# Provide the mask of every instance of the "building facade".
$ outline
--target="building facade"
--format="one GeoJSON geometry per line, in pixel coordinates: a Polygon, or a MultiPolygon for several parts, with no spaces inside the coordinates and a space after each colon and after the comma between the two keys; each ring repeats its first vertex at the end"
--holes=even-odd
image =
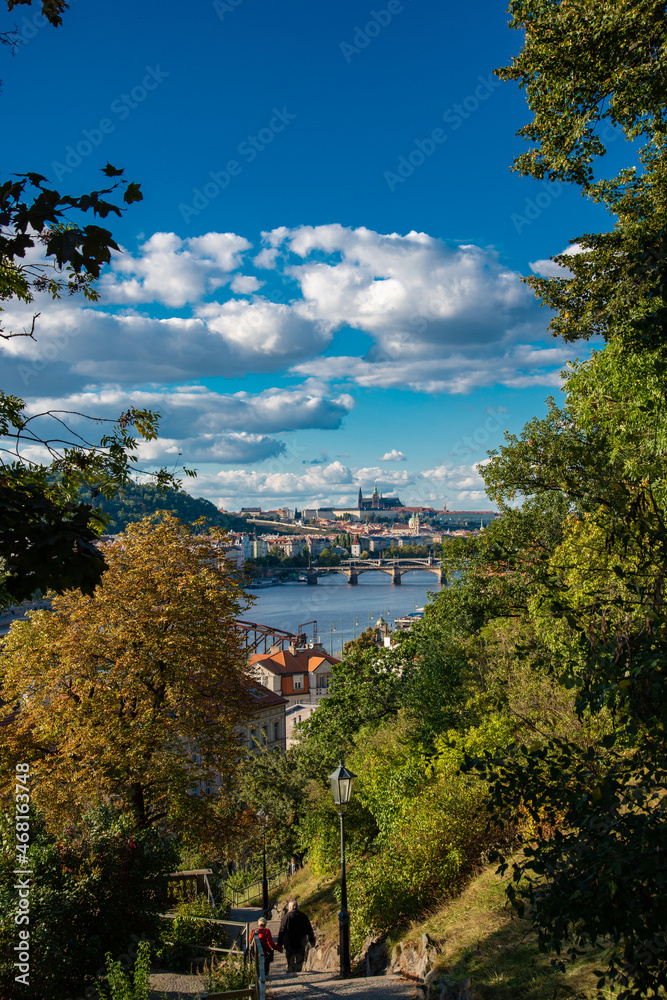
{"type": "Polygon", "coordinates": [[[250,657],[249,666],[259,683],[273,693],[285,700],[286,744],[288,749],[294,739],[294,727],[310,716],[328,694],[331,677],[331,665],[340,661],[326,652],[320,643],[314,643],[307,647],[296,647],[291,644],[287,650],[281,650],[279,646],[272,647],[268,654],[258,653],[250,657]]]}

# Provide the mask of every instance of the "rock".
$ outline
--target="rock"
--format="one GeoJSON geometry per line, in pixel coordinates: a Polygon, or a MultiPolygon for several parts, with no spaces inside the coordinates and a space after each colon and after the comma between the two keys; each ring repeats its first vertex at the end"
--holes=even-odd
{"type": "Polygon", "coordinates": [[[437,1000],[470,1000],[471,996],[471,980],[469,977],[460,982],[456,982],[443,975],[437,974],[428,984],[427,989],[427,997],[437,1000]]]}
{"type": "Polygon", "coordinates": [[[328,942],[323,938],[319,938],[315,946],[309,949],[303,966],[304,971],[338,971],[340,967],[339,949],[337,943],[332,942],[328,942]]]}
{"type": "Polygon", "coordinates": [[[390,968],[391,973],[401,974],[424,980],[431,971],[441,949],[427,934],[423,933],[420,946],[410,944],[406,945],[401,942],[393,948],[391,957],[390,968]]]}
{"type": "Polygon", "coordinates": [[[353,964],[358,973],[367,977],[381,975],[385,973],[388,963],[388,955],[384,937],[375,938],[369,935],[364,942],[359,953],[354,959],[353,964]]]}

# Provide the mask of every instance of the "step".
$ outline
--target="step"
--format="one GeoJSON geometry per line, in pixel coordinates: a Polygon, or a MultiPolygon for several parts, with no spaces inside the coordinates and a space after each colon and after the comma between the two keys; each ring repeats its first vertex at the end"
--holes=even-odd
{"type": "Polygon", "coordinates": [[[398,977],[390,976],[381,976],[341,980],[327,977],[332,974],[323,973],[318,981],[307,978],[314,973],[287,977],[281,982],[269,978],[267,989],[269,995],[277,1000],[329,1000],[329,998],[355,998],[355,1000],[384,1000],[389,997],[398,1000],[416,1000],[418,995],[415,983],[398,977]]]}

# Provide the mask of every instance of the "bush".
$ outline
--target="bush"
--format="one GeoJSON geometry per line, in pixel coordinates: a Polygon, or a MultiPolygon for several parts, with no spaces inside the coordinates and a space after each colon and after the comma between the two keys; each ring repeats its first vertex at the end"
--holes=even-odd
{"type": "Polygon", "coordinates": [[[49,832],[38,815],[30,815],[30,844],[28,855],[30,875],[30,987],[15,983],[13,964],[18,929],[14,921],[17,906],[15,838],[11,815],[5,814],[0,821],[0,995],[4,998],[19,997],[23,1000],[53,1000],[82,995],[104,969],[105,953],[132,956],[137,940],[155,935],[160,902],[166,889],[165,875],[174,867],[176,856],[173,847],[151,829],[132,833],[132,821],[108,808],[89,811],[79,826],[66,829],[60,838],[49,832]]]}
{"type": "Polygon", "coordinates": [[[195,899],[179,903],[176,908],[177,917],[173,920],[163,919],[160,936],[161,943],[156,956],[159,961],[171,969],[182,971],[189,970],[194,958],[205,956],[205,951],[188,947],[188,945],[198,945],[223,948],[228,946],[228,938],[225,928],[218,924],[209,923],[210,919],[222,920],[228,917],[229,909],[226,905],[218,906],[211,904],[202,896],[195,899]]]}
{"type": "Polygon", "coordinates": [[[140,941],[133,975],[131,976],[124,971],[120,961],[113,961],[110,952],[106,956],[107,982],[104,989],[110,1000],[148,1000],[150,989],[150,947],[146,941],[140,941]]]}
{"type": "Polygon", "coordinates": [[[380,825],[380,832],[370,856],[359,860],[351,869],[348,881],[353,943],[359,945],[368,934],[382,934],[402,919],[412,918],[457,889],[497,838],[497,831],[487,829],[486,800],[488,793],[485,783],[474,774],[462,774],[460,770],[466,753],[475,754],[506,744],[510,737],[508,729],[500,719],[492,719],[484,726],[462,735],[452,731],[438,741],[436,756],[427,761],[418,747],[410,747],[398,725],[392,737],[385,736],[378,742],[368,741],[365,749],[351,759],[351,767],[365,778],[367,785],[359,789],[359,797],[366,800],[380,825]]]}
{"type": "Polygon", "coordinates": [[[206,968],[201,977],[202,988],[208,992],[240,990],[247,988],[255,979],[255,967],[253,962],[246,962],[242,956],[230,956],[218,961],[214,959],[206,968]]]}

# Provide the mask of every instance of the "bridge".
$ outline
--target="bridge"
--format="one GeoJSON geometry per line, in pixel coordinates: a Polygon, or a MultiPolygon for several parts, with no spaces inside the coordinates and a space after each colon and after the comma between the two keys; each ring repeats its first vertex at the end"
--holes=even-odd
{"type": "Polygon", "coordinates": [[[402,576],[416,570],[426,571],[436,575],[440,584],[445,585],[447,581],[445,572],[437,559],[430,558],[382,559],[352,559],[344,560],[336,567],[313,567],[306,569],[298,567],[287,567],[283,566],[263,569],[263,576],[280,577],[293,572],[304,577],[307,585],[316,585],[319,576],[335,573],[341,573],[347,576],[349,585],[356,585],[361,574],[367,572],[381,572],[391,576],[393,585],[400,585],[402,576]]]}

